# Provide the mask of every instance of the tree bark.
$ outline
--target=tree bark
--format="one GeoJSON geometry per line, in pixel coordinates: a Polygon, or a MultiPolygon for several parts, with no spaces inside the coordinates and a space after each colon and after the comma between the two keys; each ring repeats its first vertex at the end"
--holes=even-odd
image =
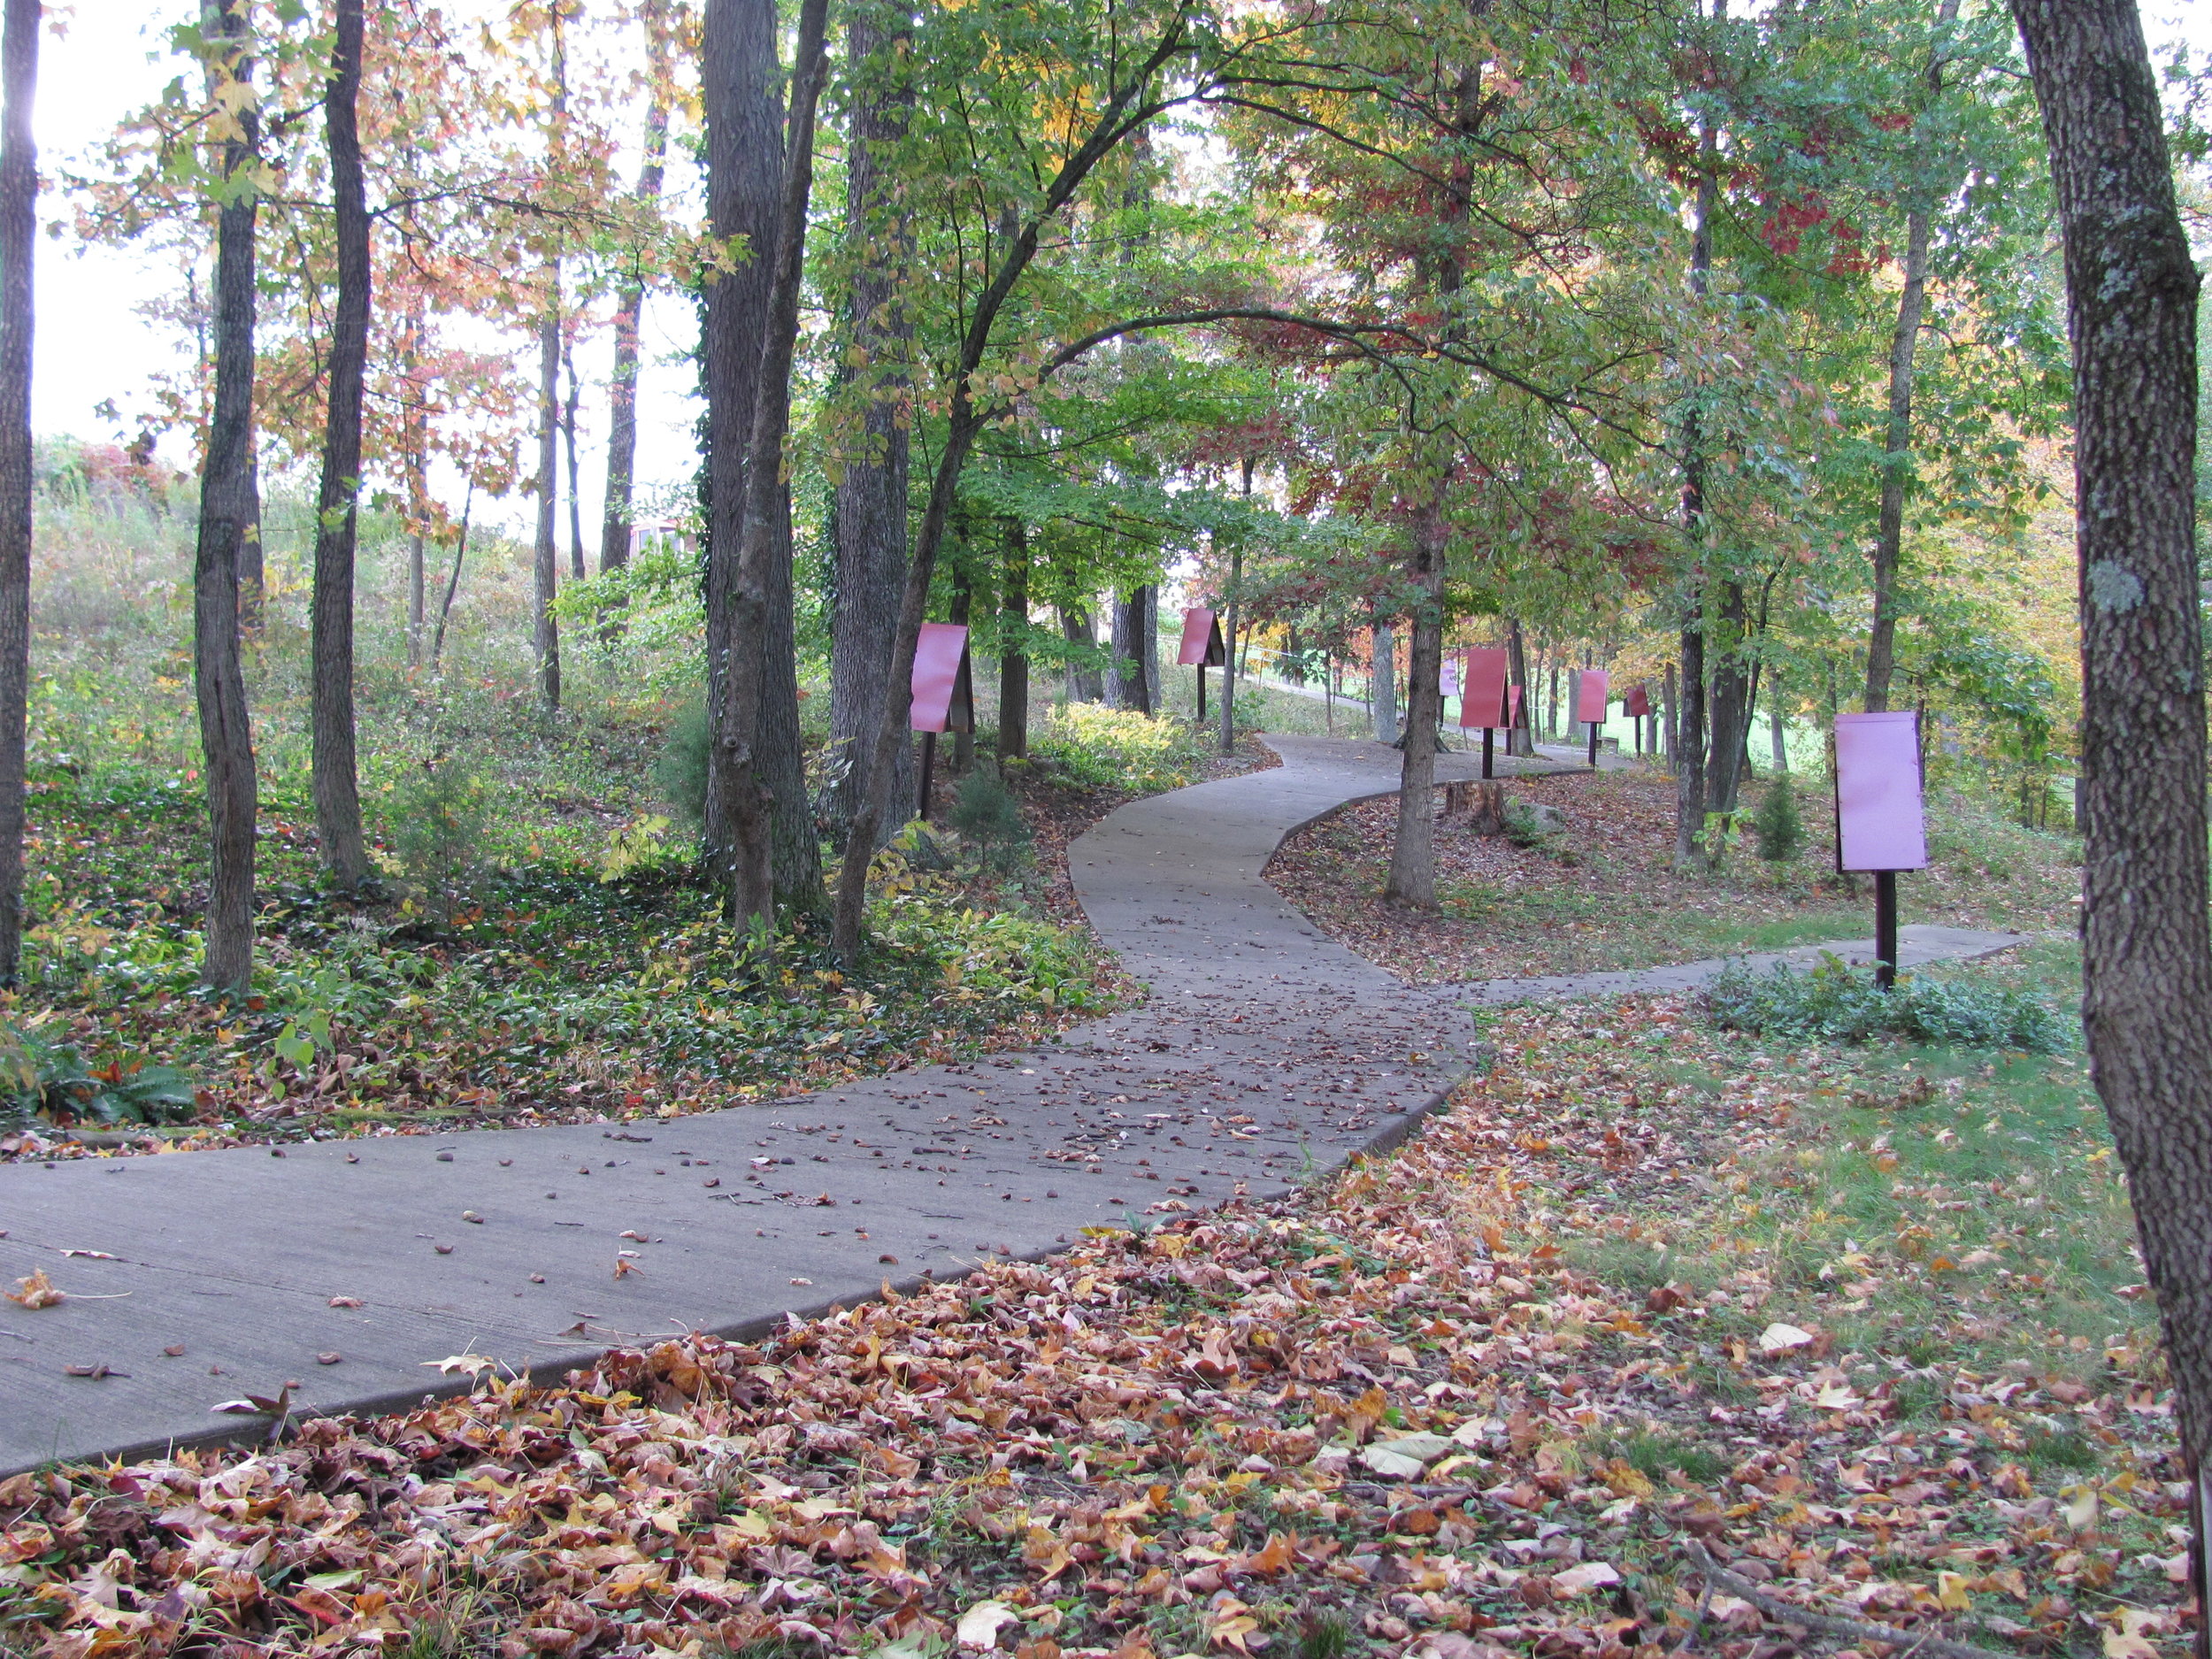
{"type": "Polygon", "coordinates": [[[1720,581],[1716,612],[1720,627],[1720,649],[1708,652],[1710,679],[1709,756],[1706,767],[1706,813],[1729,813],[1736,810],[1751,711],[1751,677],[1744,657],[1751,637],[1746,597],[1741,585],[1731,578],[1720,581]]]}
{"type": "Polygon", "coordinates": [[[1425,910],[1435,904],[1433,831],[1435,810],[1433,791],[1440,698],[1446,532],[1440,491],[1438,499],[1415,526],[1415,555],[1409,574],[1417,596],[1411,624],[1407,716],[1397,819],[1384,899],[1389,902],[1425,910]]]}
{"type": "MultiPolygon", "coordinates": [[[[1071,657],[1065,678],[1066,695],[1071,702],[1096,702],[1103,699],[1104,690],[1100,671],[1071,657]]],[[[1058,607],[1063,635],[1069,644],[1087,651],[1095,649],[1096,641],[1090,615],[1085,605],[1071,603],[1058,607]]]]}
{"type": "Polygon", "coordinates": [[[249,435],[250,447],[244,495],[250,518],[242,533],[238,556],[241,630],[249,633],[258,629],[263,620],[265,588],[265,563],[261,526],[261,495],[257,453],[252,452],[253,434],[249,435]]]}
{"type": "MultiPolygon", "coordinates": [[[[204,467],[195,563],[195,680],[211,814],[211,876],[201,978],[213,989],[240,995],[248,987],[252,965],[254,870],[257,785],[239,646],[239,550],[244,534],[257,517],[252,468],[256,234],[258,200],[250,177],[258,160],[259,114],[250,100],[239,111],[240,133],[224,143],[225,198],[219,208],[213,301],[215,385],[204,467]]],[[[224,44],[210,74],[217,88],[250,85],[252,69],[243,0],[209,4],[203,14],[205,35],[224,44]]]]}
{"type": "Polygon", "coordinates": [[[1373,737],[1379,741],[1395,744],[1399,737],[1394,664],[1395,642],[1391,624],[1378,618],[1371,626],[1370,701],[1373,737]]]}
{"type": "Polygon", "coordinates": [[[2212,927],[2208,926],[2205,705],[2194,496],[2198,277],[2177,205],[2158,89],[2133,0],[2013,0],[2047,133],[2062,232],[2074,368],[2077,532],[2084,676],[2081,780],[2085,803],[2083,1012],[2092,1071],[2127,1174],[2141,1249],[2165,1340],[2182,1456],[2193,1480],[2198,1654],[2206,1653],[2212,1439],[2212,927]]]}
{"type": "Polygon", "coordinates": [[[357,888],[370,874],[357,787],[354,687],[354,595],[358,496],[361,482],[362,411],[372,299],[371,247],[357,119],[364,26],[363,0],[337,0],[331,72],[324,100],[334,204],[337,286],[328,360],[329,389],[318,510],[311,610],[311,790],[324,869],[342,887],[357,888]]]}
{"type": "Polygon", "coordinates": [[[729,910],[735,918],[773,923],[778,895],[775,838],[776,795],[769,781],[767,695],[774,641],[771,620],[772,565],[788,580],[788,549],[779,534],[788,523],[788,500],[782,474],[811,180],[816,104],[826,68],[825,41],[826,0],[804,0],[800,14],[784,174],[771,242],[774,253],[757,362],[739,522],[740,544],[733,588],[731,629],[734,640],[758,641],[761,649],[738,651],[725,671],[725,700],[716,712],[713,749],[725,767],[724,802],[731,836],[729,910]]]}
{"type": "Polygon", "coordinates": [[[0,987],[18,983],[25,919],[23,898],[27,688],[29,672],[29,594],[33,533],[34,476],[30,406],[34,327],[34,257],[37,188],[34,111],[42,0],[6,0],[0,21],[0,987]]]}
{"type": "Polygon", "coordinates": [[[1030,683],[1026,636],[1029,625],[1030,558],[1025,527],[1018,518],[1007,518],[1002,588],[998,756],[1001,759],[1026,757],[1030,683]]]}
{"type": "Polygon", "coordinates": [[[472,476],[469,480],[465,497],[464,510],[458,526],[453,562],[434,630],[430,657],[432,671],[436,672],[442,658],[442,645],[462,572],[469,531],[474,482],[472,476]]]}
{"type": "Polygon", "coordinates": [[[563,407],[561,422],[565,457],[568,512],[571,538],[571,579],[580,583],[589,576],[582,539],[578,437],[578,418],[580,401],[580,385],[575,371],[572,343],[564,338],[562,348],[562,367],[567,377],[568,391],[563,407]]]}
{"type": "MultiPolygon", "coordinates": [[[[1869,711],[1886,711],[1893,668],[1897,574],[1901,566],[1902,516],[1905,499],[1914,478],[1911,436],[1916,352],[1924,316],[1932,215],[1924,201],[1916,200],[1908,213],[1906,247],[1897,317],[1890,347],[1887,423],[1873,568],[1873,616],[1870,633],[1864,708],[1869,711]]],[[[1931,103],[1943,83],[1940,31],[1955,20],[1959,0],[1940,0],[1937,14],[1939,38],[1926,73],[1931,103]]]]}
{"type": "MultiPolygon", "coordinates": [[[[1221,754],[1231,757],[1235,751],[1235,695],[1239,668],[1238,642],[1243,551],[1240,534],[1232,546],[1228,590],[1225,596],[1226,625],[1225,638],[1225,667],[1222,690],[1220,720],[1221,754]]],[[[1248,499],[1251,496],[1255,467],[1253,457],[1247,456],[1241,461],[1241,495],[1248,499]]],[[[1295,660],[1296,644],[1294,629],[1292,634],[1292,654],[1295,660]]]]}
{"type": "Polygon", "coordinates": [[[1153,686],[1148,681],[1143,639],[1146,616],[1146,588],[1140,586],[1118,600],[1113,609],[1109,688],[1116,705],[1150,715],[1156,712],[1153,686]]]}
{"type": "MultiPolygon", "coordinates": [[[[640,327],[646,288],[641,274],[634,267],[618,284],[613,320],[613,359],[609,388],[608,459],[600,558],[601,572],[627,565],[630,550],[637,425],[636,403],[640,369],[640,327]]],[[[667,91],[672,75],[664,0],[642,0],[638,15],[645,36],[649,98],[636,198],[644,207],[657,206],[663,190],[670,114],[667,91]]]]}
{"type": "Polygon", "coordinates": [[[548,714],[558,713],[562,695],[558,626],[552,609],[558,580],[557,514],[558,490],[557,469],[560,411],[558,385],[560,358],[559,273],[557,262],[552,262],[547,273],[549,307],[538,324],[540,355],[540,410],[536,518],[533,566],[533,607],[534,639],[541,704],[548,714]]]}
{"type": "MultiPolygon", "coordinates": [[[[835,594],[832,627],[831,743],[846,764],[828,796],[828,816],[841,841],[863,803],[865,769],[861,753],[886,703],[897,703],[888,676],[907,560],[910,460],[911,322],[900,302],[911,249],[910,219],[896,205],[883,153],[903,139],[914,97],[904,60],[911,28],[882,29],[871,5],[857,6],[849,27],[848,54],[856,90],[848,157],[846,238],[856,264],[849,303],[852,346],[866,358],[855,373],[865,401],[857,451],[846,458],[835,491],[835,594]]],[[[910,801],[914,794],[912,746],[902,743],[895,757],[891,799],[910,801]]],[[[887,820],[880,832],[886,841],[898,825],[887,820]]]]}
{"type": "MultiPolygon", "coordinates": [[[[1705,770],[1706,726],[1706,664],[1704,621],[1705,458],[1699,411],[1693,401],[1685,418],[1682,503],[1685,530],[1691,543],[1693,562],[1683,602],[1679,650],[1679,695],[1671,726],[1677,795],[1677,832],[1673,862],[1678,870],[1689,868],[1700,859],[1708,799],[1705,770]]],[[[1692,295],[1701,302],[1709,288],[1713,242],[1712,222],[1717,204],[1717,136],[1709,121],[1701,133],[1701,161],[1689,274],[1692,295]]]]}
{"type": "Polygon", "coordinates": [[[1531,675],[1524,633],[1517,620],[1508,618],[1509,660],[1513,680],[1523,690],[1521,722],[1509,729],[1507,742],[1508,754],[1533,758],[1534,749],[1531,728],[1534,722],[1534,683],[1531,675]]]}

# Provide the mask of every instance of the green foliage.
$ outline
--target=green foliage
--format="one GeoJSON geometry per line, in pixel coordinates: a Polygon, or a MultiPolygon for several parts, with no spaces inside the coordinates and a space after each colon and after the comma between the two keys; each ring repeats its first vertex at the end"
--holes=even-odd
{"type": "Polygon", "coordinates": [[[1763,861],[1780,864],[1794,858],[1802,849],[1806,838],[1803,825],[1798,811],[1793,784],[1786,773],[1770,780],[1752,822],[1758,839],[1758,856],[1763,861]]]}
{"type": "Polygon", "coordinates": [[[987,862],[1005,864],[1019,859],[1032,836],[1021,812],[1019,803],[994,768],[979,764],[961,782],[949,817],[951,826],[982,850],[987,862]]]}
{"type": "Polygon", "coordinates": [[[1083,787],[1145,794],[1182,787],[1196,779],[1204,756],[1200,735],[1179,723],[1096,703],[1068,703],[1053,709],[1041,734],[1032,738],[1032,760],[1056,768],[1068,780],[1083,787]]]}
{"type": "Polygon", "coordinates": [[[488,810],[484,786],[475,773],[453,757],[423,763],[421,768],[398,781],[385,800],[385,836],[391,863],[414,890],[415,900],[423,910],[441,919],[449,914],[460,886],[481,858],[488,810]]]}
{"type": "Polygon", "coordinates": [[[1709,1018],[1718,1026],[1758,1035],[1863,1041],[1878,1036],[1892,1036],[1947,1046],[2057,1053],[2071,1045],[2068,1025],[2042,1000],[2029,993],[1964,978],[1901,974],[1893,991],[1880,990],[1871,970],[1855,968],[1826,952],[1819,964],[1806,973],[1778,964],[1763,976],[1742,964],[1733,964],[1710,985],[1706,997],[1709,1018]]]}
{"type": "Polygon", "coordinates": [[[710,726],[703,698],[684,704],[672,723],[651,771],[651,782],[661,797],[677,810],[685,822],[694,825],[703,824],[707,795],[710,726]]]}
{"type": "Polygon", "coordinates": [[[171,1066],[118,1061],[90,1067],[75,1045],[47,1046],[32,1034],[0,1024],[0,1119],[41,1116],[56,1122],[130,1123],[150,1125],[188,1120],[196,1111],[196,1085],[189,1074],[171,1066]]]}

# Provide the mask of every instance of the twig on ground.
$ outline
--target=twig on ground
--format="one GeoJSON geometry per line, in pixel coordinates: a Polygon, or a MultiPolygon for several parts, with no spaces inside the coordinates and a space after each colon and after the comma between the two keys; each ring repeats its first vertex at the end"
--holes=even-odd
{"type": "Polygon", "coordinates": [[[1862,1641],[1874,1641],[1946,1659],[2007,1659],[1996,1650],[1893,1626],[1841,1618],[1814,1612],[1767,1593],[1753,1582],[1721,1567],[1697,1540],[1685,1539],[1685,1548],[1694,1567],[1706,1578],[1709,1586],[1716,1585],[1778,1622],[1798,1624],[1809,1631],[1862,1641]]]}

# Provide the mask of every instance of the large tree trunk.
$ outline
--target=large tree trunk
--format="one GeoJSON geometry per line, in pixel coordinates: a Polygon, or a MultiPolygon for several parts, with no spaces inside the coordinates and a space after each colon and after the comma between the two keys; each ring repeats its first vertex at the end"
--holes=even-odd
{"type": "MultiPolygon", "coordinates": [[[[646,288],[641,274],[634,268],[618,282],[613,319],[613,362],[609,388],[608,460],[600,561],[602,572],[627,564],[630,549],[636,438],[636,402],[640,367],[640,326],[646,288]]],[[[636,198],[646,206],[657,206],[664,188],[672,67],[664,0],[642,0],[637,15],[645,36],[649,98],[636,198]]]]}
{"type": "Polygon", "coordinates": [[[1535,720],[1536,687],[1532,674],[1524,632],[1517,620],[1508,619],[1509,663],[1514,682],[1523,688],[1521,723],[1509,730],[1507,743],[1509,754],[1527,757],[1534,757],[1532,729],[1535,720]]]}
{"type": "Polygon", "coordinates": [[[357,787],[354,689],[354,598],[357,500],[361,481],[362,409],[371,308],[370,222],[366,208],[357,112],[364,29],[363,0],[336,0],[334,46],[324,104],[334,211],[337,280],[328,362],[329,390],[318,511],[311,611],[311,793],[325,870],[344,888],[358,887],[369,873],[357,787]]]}
{"type": "Polygon", "coordinates": [[[560,361],[559,275],[557,262],[548,270],[548,309],[539,321],[540,394],[536,516],[533,565],[533,605],[534,641],[541,703],[547,714],[558,713],[561,702],[561,671],[557,623],[553,611],[558,577],[557,518],[558,490],[557,467],[560,413],[558,379],[560,361]]]}
{"type": "Polygon", "coordinates": [[[2013,0],[2045,122],[2063,235],[2074,367],[2077,530],[2083,649],[2082,793],[2086,804],[2084,911],[2085,1023],[2091,1067],[2127,1174],[2143,1257],[2165,1339],[2182,1456],[2195,1486],[2196,1648],[2203,1655],[2212,1594],[2205,1534],[2212,1500],[2212,929],[2208,926],[2205,705],[2194,496],[2198,276],[2177,208],[2158,88],[2133,0],[2013,0]]]}
{"type": "Polygon", "coordinates": [[[0,27],[0,985],[13,986],[19,979],[23,929],[23,849],[26,814],[26,731],[29,662],[29,592],[33,531],[33,451],[30,415],[34,318],[34,257],[37,186],[33,115],[42,0],[6,0],[0,27]]]}
{"type": "MultiPolygon", "coordinates": [[[[914,97],[902,52],[911,29],[881,30],[871,5],[857,7],[849,28],[849,58],[856,91],[848,150],[846,238],[856,264],[849,301],[852,344],[866,359],[854,373],[866,399],[857,451],[846,457],[835,493],[835,594],[832,628],[831,743],[846,764],[828,798],[828,815],[840,839],[859,810],[864,788],[864,747],[887,703],[904,716],[906,703],[889,683],[889,669],[907,560],[910,405],[908,364],[913,327],[900,302],[910,247],[910,224],[887,180],[881,150],[896,143],[904,134],[914,97]]],[[[914,792],[912,745],[902,744],[895,756],[891,799],[911,800],[914,792]]],[[[879,833],[886,840],[898,826],[887,819],[879,833]]]]}
{"type": "MultiPolygon", "coordinates": [[[[243,995],[252,966],[257,777],[239,645],[239,553],[242,537],[257,518],[252,465],[257,195],[249,180],[258,161],[259,118],[250,98],[240,106],[239,133],[224,145],[225,198],[218,212],[214,308],[215,387],[205,452],[195,564],[195,679],[211,814],[211,874],[202,978],[212,988],[243,995]]],[[[205,35],[224,43],[209,73],[217,91],[250,83],[252,70],[244,8],[210,4],[202,14],[205,35]]]]}
{"type": "Polygon", "coordinates": [[[1029,660],[1027,649],[1030,566],[1025,527],[1018,518],[1006,520],[1001,611],[1000,693],[998,755],[1001,759],[1025,757],[1029,713],[1029,660]]]}
{"type": "Polygon", "coordinates": [[[1732,579],[1721,581],[1716,611],[1720,626],[1720,649],[1709,654],[1710,691],[1709,754],[1706,770],[1707,813],[1730,813],[1736,810],[1751,711],[1753,683],[1746,656],[1752,636],[1743,586],[1732,579]]]}
{"type": "Polygon", "coordinates": [[[761,632],[748,635],[737,626],[737,574],[747,499],[747,452],[760,376],[785,169],[777,21],[772,0],[709,0],[703,37],[701,73],[709,132],[709,226],[717,236],[743,235],[757,255],[707,285],[703,344],[707,403],[706,598],[709,708],[724,710],[731,666],[757,665],[761,674],[758,726],[743,740],[760,748],[742,768],[719,738],[710,748],[704,852],[719,884],[733,893],[737,792],[745,773],[765,784],[775,800],[770,836],[780,900],[806,908],[820,902],[818,847],[804,789],[799,733],[790,582],[787,495],[780,488],[772,499],[772,539],[761,580],[761,632]]]}
{"type": "Polygon", "coordinates": [[[1385,895],[1386,902],[1426,910],[1435,904],[1433,836],[1435,757],[1441,709],[1440,687],[1446,531],[1440,498],[1423,517],[1415,530],[1415,555],[1409,573],[1417,596],[1411,626],[1407,716],[1397,819],[1385,895]]]}
{"type": "MultiPolygon", "coordinates": [[[[1906,247],[1898,311],[1890,349],[1887,423],[1873,568],[1873,614],[1870,633],[1864,708],[1869,711],[1886,711],[1893,666],[1897,575],[1901,565],[1903,506],[1914,473],[1910,449],[1916,352],[1924,315],[1932,216],[1924,201],[1916,200],[1908,212],[1906,247]]],[[[1943,84],[1940,37],[1926,73],[1931,103],[1943,84]]],[[[1959,0],[1940,0],[1937,14],[1939,32],[1955,19],[1959,0]]]]}
{"type": "MultiPolygon", "coordinates": [[[[768,692],[778,657],[786,674],[792,672],[792,643],[776,637],[774,614],[789,617],[788,498],[782,474],[811,180],[816,104],[826,68],[824,37],[827,0],[804,0],[800,15],[790,114],[790,140],[768,246],[775,250],[763,319],[746,454],[743,496],[737,515],[739,552],[733,575],[731,634],[740,647],[725,670],[724,700],[715,711],[712,750],[724,769],[723,796],[730,841],[729,909],[735,918],[773,921],[779,887],[775,837],[778,801],[772,782],[768,692]],[[780,575],[784,583],[778,605],[771,584],[780,575]]],[[[717,527],[727,534],[725,503],[718,494],[714,503],[717,527]]],[[[787,741],[795,749],[795,721],[787,741]]]]}
{"type": "Polygon", "coordinates": [[[1147,589],[1141,586],[1118,599],[1114,605],[1108,680],[1110,694],[1117,706],[1148,714],[1156,713],[1155,687],[1148,681],[1144,645],[1147,589]]]}
{"type": "Polygon", "coordinates": [[[1391,624],[1378,618],[1371,626],[1370,703],[1373,736],[1377,741],[1395,743],[1399,737],[1394,657],[1395,642],[1391,624]]]}
{"type": "MultiPolygon", "coordinates": [[[[1105,696],[1101,671],[1071,657],[1065,677],[1065,694],[1071,702],[1098,702],[1105,696]]],[[[1058,607],[1063,635],[1069,644],[1087,650],[1095,649],[1096,641],[1088,609],[1079,603],[1068,603],[1058,607]]]]}

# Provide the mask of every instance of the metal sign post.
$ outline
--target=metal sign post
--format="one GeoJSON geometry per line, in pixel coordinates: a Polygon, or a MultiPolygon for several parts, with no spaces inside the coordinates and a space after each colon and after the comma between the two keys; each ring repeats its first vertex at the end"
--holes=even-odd
{"type": "Polygon", "coordinates": [[[1491,648],[1471,648],[1466,651],[1460,721],[1463,730],[1479,727],[1483,733],[1483,779],[1494,777],[1493,728],[1510,723],[1508,707],[1508,652],[1503,647],[1491,648]]]}
{"type": "Polygon", "coordinates": [[[1177,664],[1195,666],[1197,677],[1196,721],[1202,726],[1206,718],[1206,668],[1227,665],[1225,646],[1215,611],[1202,607],[1189,607],[1184,613],[1183,631],[1177,664]]]}
{"type": "Polygon", "coordinates": [[[1927,867],[1923,769],[1916,711],[1838,714],[1835,724],[1835,799],[1838,872],[1870,873],[1875,877],[1877,981],[1883,989],[1894,988],[1898,962],[1897,872],[1927,867]]]}
{"type": "Polygon", "coordinates": [[[1601,729],[1606,719],[1609,701],[1607,672],[1602,670],[1590,669],[1578,672],[1576,702],[1576,718],[1588,726],[1588,764],[1594,771],[1597,768],[1601,729]]]}
{"type": "Polygon", "coordinates": [[[972,689],[967,626],[957,624],[924,624],[918,639],[910,684],[910,728],[923,734],[917,816],[927,822],[932,791],[937,734],[948,732],[972,732],[974,728],[972,689]]]}
{"type": "Polygon", "coordinates": [[[1628,687],[1623,697],[1624,712],[1635,720],[1635,738],[1637,752],[1641,757],[1646,751],[1646,722],[1652,713],[1648,687],[1644,682],[1639,682],[1628,687]]]}

